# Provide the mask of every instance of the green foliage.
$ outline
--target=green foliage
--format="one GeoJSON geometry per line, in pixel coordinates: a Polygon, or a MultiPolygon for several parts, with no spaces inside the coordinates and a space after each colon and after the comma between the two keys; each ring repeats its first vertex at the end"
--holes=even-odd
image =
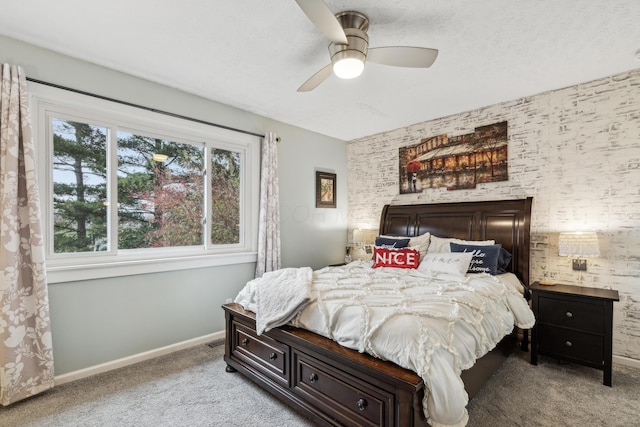
{"type": "Polygon", "coordinates": [[[216,149],[212,150],[211,173],[212,201],[212,211],[211,240],[213,244],[231,244],[238,243],[240,238],[240,158],[238,153],[225,150],[216,149]]]}
{"type": "Polygon", "coordinates": [[[106,217],[106,208],[102,203],[106,198],[106,134],[105,129],[77,122],[58,120],[54,120],[54,199],[54,249],[55,253],[72,252],[84,252],[96,250],[96,245],[106,241],[107,236],[106,217]],[[61,176],[60,181],[56,180],[55,176],[61,176]]]}

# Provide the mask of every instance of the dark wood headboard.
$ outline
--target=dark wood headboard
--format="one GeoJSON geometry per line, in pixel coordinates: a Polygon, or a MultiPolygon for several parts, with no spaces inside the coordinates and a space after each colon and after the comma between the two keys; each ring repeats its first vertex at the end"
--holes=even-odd
{"type": "Polygon", "coordinates": [[[511,271],[515,274],[528,286],[529,280],[530,232],[531,207],[533,198],[524,199],[474,202],[404,205],[385,205],[382,212],[379,233],[387,235],[418,236],[427,232],[439,237],[453,237],[466,240],[480,240],[493,239],[512,254],[511,271]]]}

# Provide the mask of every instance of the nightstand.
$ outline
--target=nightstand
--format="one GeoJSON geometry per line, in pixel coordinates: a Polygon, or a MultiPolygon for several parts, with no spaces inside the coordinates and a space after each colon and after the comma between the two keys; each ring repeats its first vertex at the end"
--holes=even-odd
{"type": "Polygon", "coordinates": [[[611,387],[613,302],[619,300],[618,291],[559,284],[547,286],[535,282],[529,288],[532,293],[532,308],[537,321],[532,331],[531,350],[531,364],[536,365],[538,353],[551,356],[599,369],[604,371],[603,384],[611,387]]]}

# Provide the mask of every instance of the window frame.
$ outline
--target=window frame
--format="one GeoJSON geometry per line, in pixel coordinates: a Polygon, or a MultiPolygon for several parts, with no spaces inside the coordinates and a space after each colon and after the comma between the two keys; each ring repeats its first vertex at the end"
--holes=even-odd
{"type": "MultiPolygon", "coordinates": [[[[46,250],[47,282],[53,283],[188,269],[256,262],[259,191],[259,162],[261,137],[210,125],[167,114],[29,81],[33,136],[36,142],[40,203],[42,218],[42,232],[46,250]],[[161,137],[176,142],[182,142],[205,147],[205,168],[208,172],[212,147],[241,153],[240,224],[240,240],[238,244],[210,245],[210,229],[211,219],[210,202],[211,192],[210,173],[206,173],[204,186],[206,221],[203,245],[183,247],[110,250],[103,252],[53,254],[53,142],[51,124],[51,116],[108,127],[107,168],[110,172],[107,179],[107,192],[110,200],[117,200],[117,130],[161,137]]],[[[117,234],[117,203],[110,203],[107,214],[110,240],[117,234]]]]}

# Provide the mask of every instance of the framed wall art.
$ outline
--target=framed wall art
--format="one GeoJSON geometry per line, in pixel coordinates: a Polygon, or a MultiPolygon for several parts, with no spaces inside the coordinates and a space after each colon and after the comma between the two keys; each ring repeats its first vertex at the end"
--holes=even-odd
{"type": "Polygon", "coordinates": [[[508,144],[507,121],[500,122],[475,128],[474,132],[455,136],[444,134],[425,138],[415,144],[399,148],[399,194],[418,193],[430,188],[445,187],[449,190],[468,189],[476,188],[476,184],[503,181],[508,180],[508,144]]]}
{"type": "Polygon", "coordinates": [[[336,174],[326,172],[316,171],[316,208],[336,208],[336,174]]]}

